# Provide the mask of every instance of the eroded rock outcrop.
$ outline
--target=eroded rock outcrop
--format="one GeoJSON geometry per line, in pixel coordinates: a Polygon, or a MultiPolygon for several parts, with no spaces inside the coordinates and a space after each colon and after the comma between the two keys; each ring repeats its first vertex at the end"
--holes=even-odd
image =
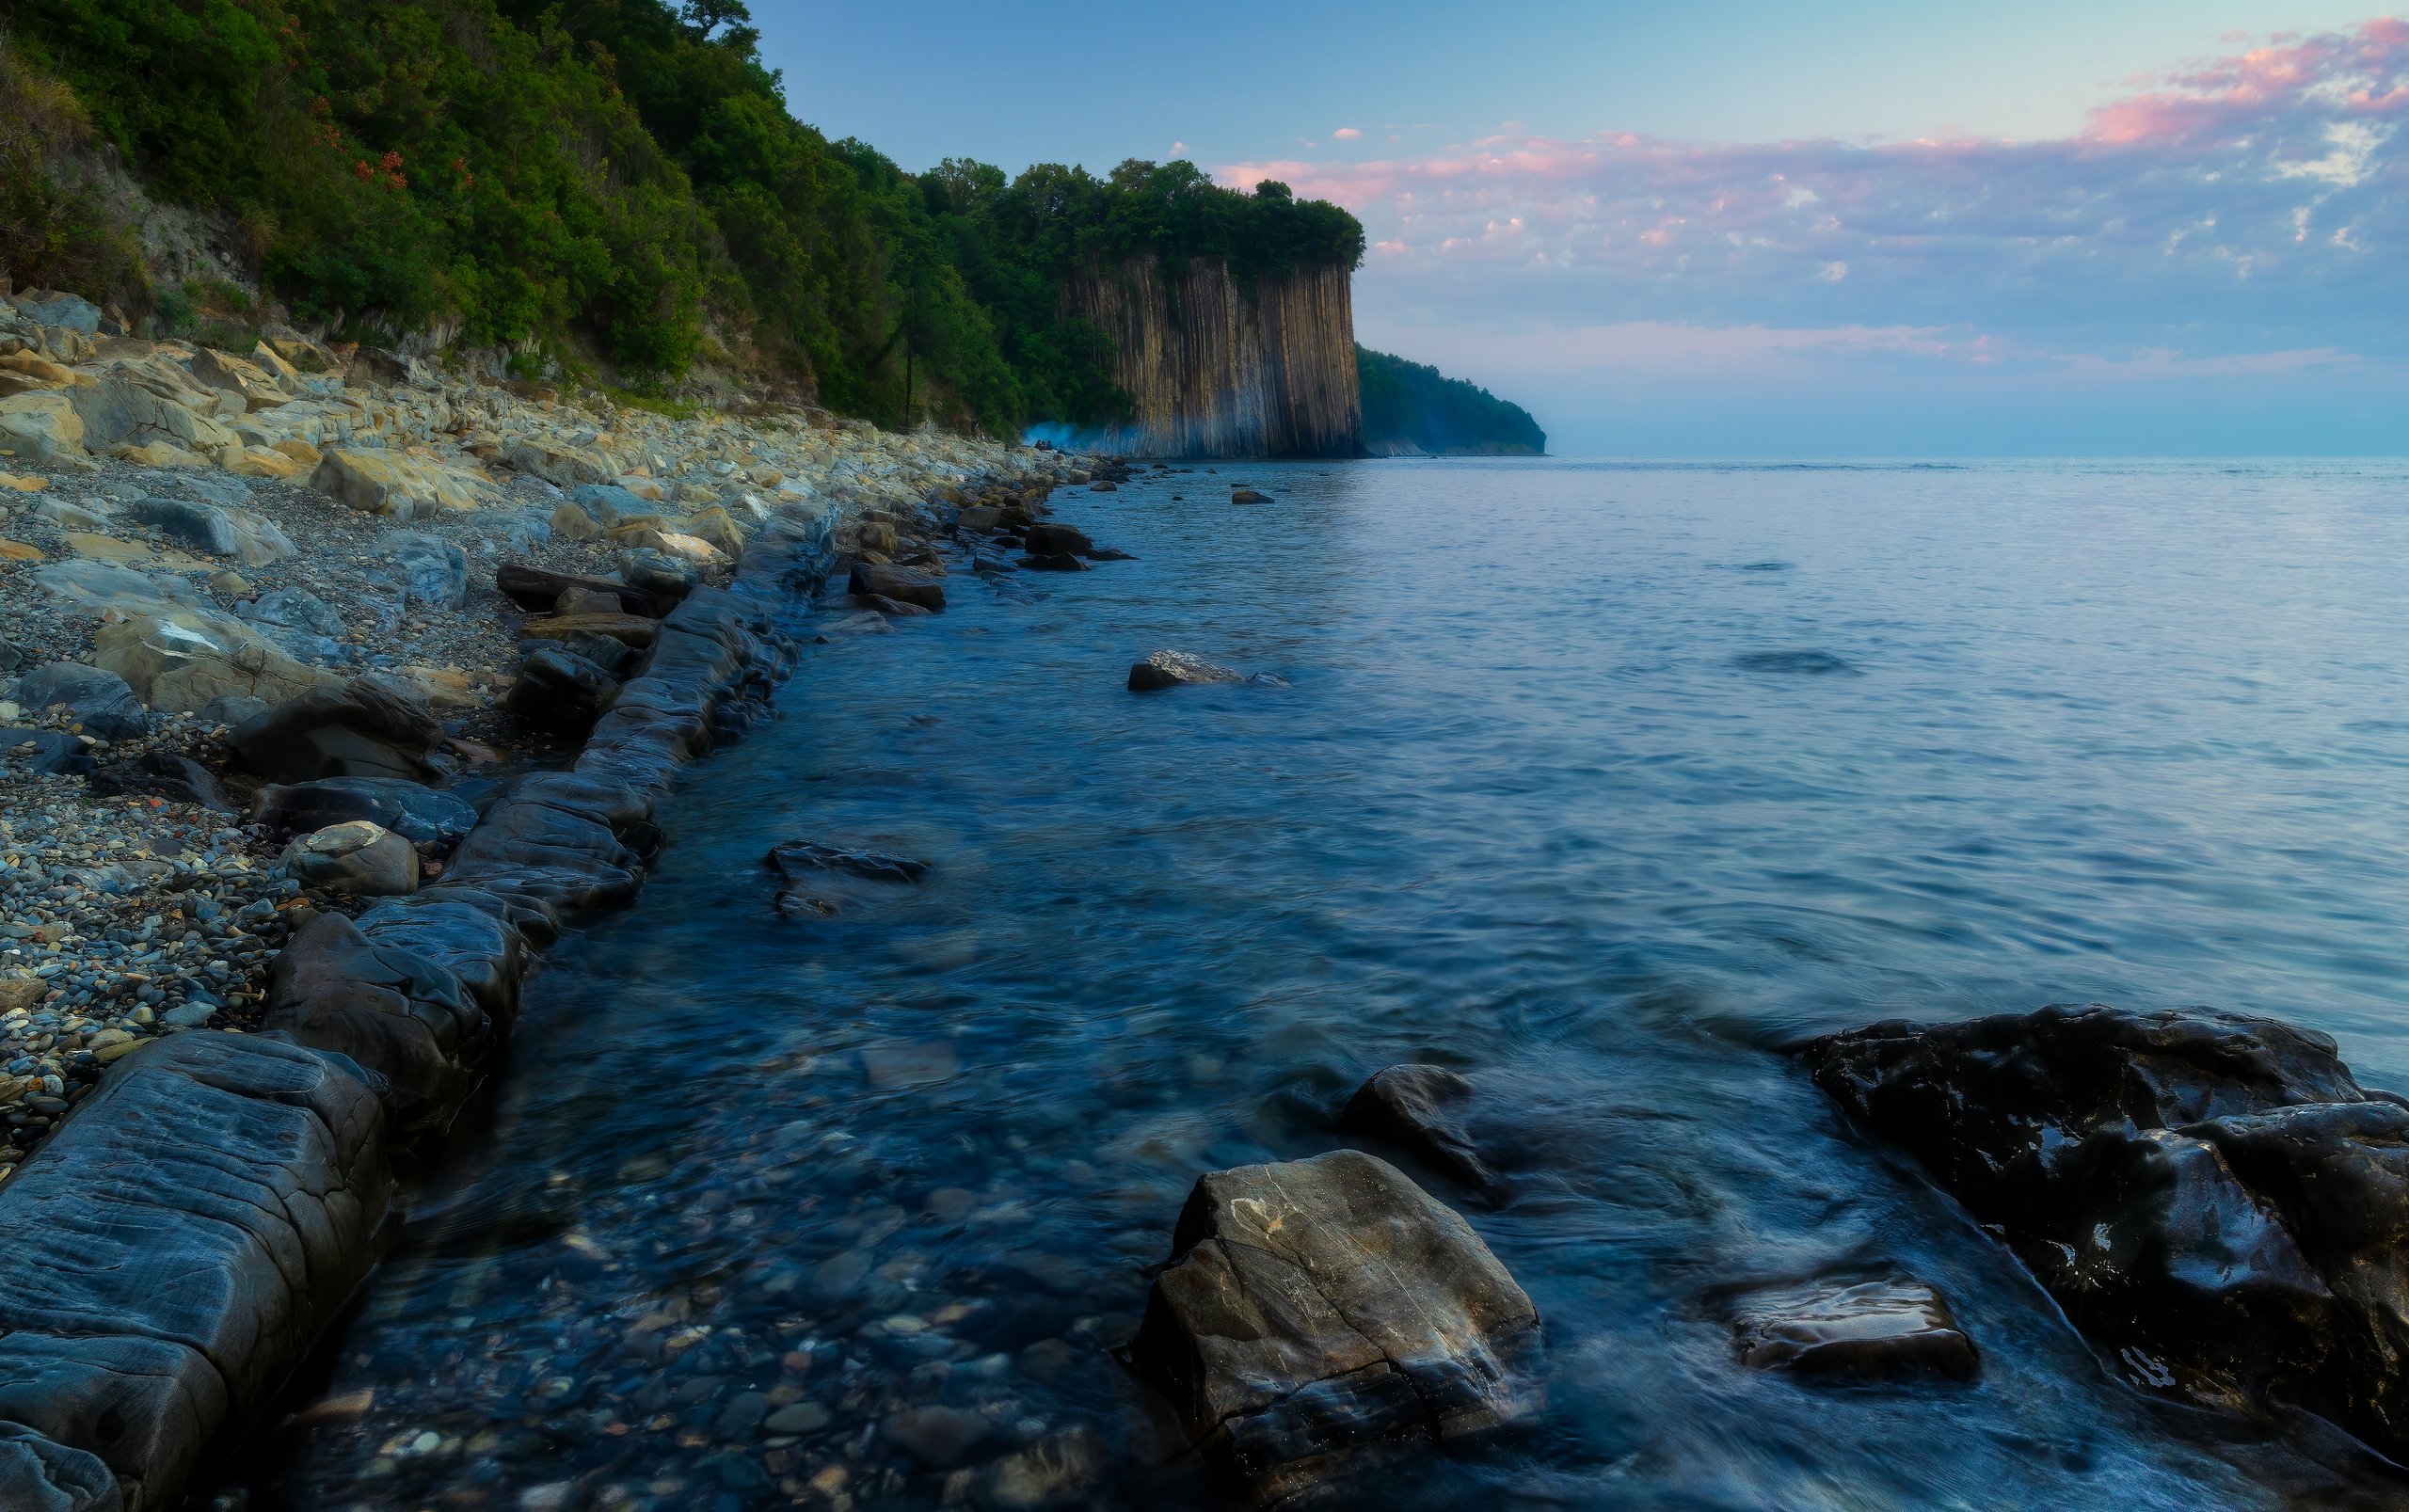
{"type": "Polygon", "coordinates": [[[1818,1084],[1867,1128],[1909,1149],[1965,1206],[2010,1243],[2082,1329],[2108,1344],[2135,1382],[2221,1404],[2285,1401],[2333,1418],[2396,1456],[2409,1446],[2409,1106],[2360,1088],[2327,1037],[2265,1019],[2196,1009],[2140,1013],[2098,1005],[2056,1007],[1929,1028],[1895,1020],[1814,1041],[1803,1052],[1818,1084]]]}
{"type": "Polygon", "coordinates": [[[1176,1223],[1172,1263],[1157,1279],[1128,1360],[1172,1403],[1197,1445],[1261,1498],[1276,1502],[1306,1488],[1348,1454],[1380,1442],[1427,1442],[1481,1430],[1524,1415],[1538,1404],[1529,1366],[1539,1340],[1537,1309],[1466,1222],[1384,1162],[1357,1151],[1338,1151],[1306,1160],[1214,1172],[1200,1179],[1176,1223]]]}

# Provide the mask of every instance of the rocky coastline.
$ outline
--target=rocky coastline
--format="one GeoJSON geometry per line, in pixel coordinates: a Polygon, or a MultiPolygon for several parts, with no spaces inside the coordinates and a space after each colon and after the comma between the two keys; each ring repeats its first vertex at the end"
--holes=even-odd
{"type": "MultiPolygon", "coordinates": [[[[630,899],[661,838],[651,812],[684,766],[759,716],[793,661],[795,618],[839,566],[913,597],[946,571],[938,549],[965,509],[1032,521],[1050,488],[1089,475],[1065,454],[782,412],[680,417],[455,379],[422,362],[276,332],[247,357],[126,337],[83,300],[39,291],[0,300],[0,600],[10,625],[0,658],[0,886],[10,937],[0,947],[0,1112],[10,1129],[1,1163],[0,1502],[72,1507],[159,1507],[266,1402],[374,1264],[398,1157],[451,1122],[508,1031],[524,973],[566,921],[630,899]]],[[[857,583],[863,615],[926,611],[857,583]]]]}

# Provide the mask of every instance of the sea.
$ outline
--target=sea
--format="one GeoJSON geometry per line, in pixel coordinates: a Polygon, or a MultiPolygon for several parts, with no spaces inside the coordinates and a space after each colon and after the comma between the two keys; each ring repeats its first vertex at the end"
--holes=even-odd
{"type": "Polygon", "coordinates": [[[1878,1019],[1948,1020],[2065,1002],[2220,1006],[2329,1032],[2366,1084],[2409,1088],[2409,464],[2391,460],[1613,461],[1474,460],[1151,464],[1112,492],[1059,492],[1055,517],[1135,557],[1080,573],[949,574],[944,614],[881,622],[833,598],[794,619],[806,649],[769,722],[695,770],[661,816],[667,843],[639,907],[586,921],[533,978],[506,1074],[406,1188],[392,1255],[213,1496],[221,1508],[459,1509],[1232,1505],[1120,1357],[1200,1174],[1343,1147],[1335,1112],[1370,1072],[1412,1060],[1459,1069],[1506,1138],[1507,1192],[1489,1200],[1424,1173],[1525,1288],[1542,1317],[1544,1409],[1511,1429],[1365,1462],[1329,1486],[1332,1506],[1664,1508],[2385,1507],[2409,1500],[2409,1480],[2316,1419],[2252,1418],[2166,1400],[2084,1340],[2013,1257],[1897,1153],[1850,1128],[1799,1069],[1802,1040],[1878,1019]],[[1941,1292],[1982,1354],[1976,1379],[1819,1384],[1739,1364],[1727,1299],[1749,1289],[1855,1272],[1911,1275],[1941,1292]],[[924,860],[918,883],[834,883],[817,907],[780,907],[767,851],[795,839],[924,860]],[[1164,648],[1205,658],[1250,680],[1133,694],[1129,665],[1164,648]]]}

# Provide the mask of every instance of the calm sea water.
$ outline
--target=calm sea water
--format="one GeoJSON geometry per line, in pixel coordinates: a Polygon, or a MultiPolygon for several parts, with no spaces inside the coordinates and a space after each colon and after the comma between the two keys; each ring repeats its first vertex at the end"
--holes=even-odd
{"type": "Polygon", "coordinates": [[[2367,1081],[2409,1087],[2409,467],[2395,462],[1795,467],[1465,462],[1219,467],[1057,500],[1062,518],[1143,559],[995,592],[958,569],[949,613],[814,646],[772,724],[702,771],[665,818],[673,842],[642,906],[563,945],[536,980],[499,1103],[418,1191],[398,1253],[243,1479],[257,1506],[398,1508],[1001,1504],[1045,1489],[1097,1507],[1213,1504],[1109,1350],[1130,1331],[1180,1202],[1200,1171],[1331,1149],[1334,1108],[1367,1072],[1407,1058],[1462,1067],[1508,1137],[1518,1196],[1467,1214],[1544,1315],[1550,1409],[1537,1424],[1368,1475],[1357,1493],[1388,1508],[2397,1505],[2405,1487],[2334,1434],[2190,1411],[2146,1398],[2093,1355],[2015,1264],[1903,1165],[1847,1133],[1782,1052],[1810,1032],[1894,1015],[1940,1019],[2075,999],[2264,1011],[2333,1031],[2367,1081]],[[1719,1300],[1737,1287],[1893,1265],[1939,1286],[1985,1353],[1979,1382],[1820,1389],[1739,1368],[1719,1300]],[[832,920],[778,918],[761,853],[790,836],[866,844],[933,862],[919,889],[848,891],[832,920]],[[1179,647],[1291,684],[1126,693],[1130,661],[1179,647]],[[1235,481],[1277,496],[1251,509],[1222,502],[1235,481]]]}

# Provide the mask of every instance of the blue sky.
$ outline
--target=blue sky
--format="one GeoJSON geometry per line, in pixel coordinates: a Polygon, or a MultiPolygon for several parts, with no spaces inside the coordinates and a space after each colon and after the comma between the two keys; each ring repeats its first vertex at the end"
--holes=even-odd
{"type": "Polygon", "coordinates": [[[1365,341],[1477,380],[1534,410],[1562,454],[2401,454],[2409,441],[2409,27],[2359,6],[2033,2],[1996,11],[1890,4],[1447,7],[1420,4],[865,8],[765,2],[755,12],[796,113],[834,135],[859,135],[914,168],[953,153],[1002,164],[1189,156],[1234,184],[1269,174],[1353,208],[1377,244],[1356,281],[1357,325],[1365,341]]]}

